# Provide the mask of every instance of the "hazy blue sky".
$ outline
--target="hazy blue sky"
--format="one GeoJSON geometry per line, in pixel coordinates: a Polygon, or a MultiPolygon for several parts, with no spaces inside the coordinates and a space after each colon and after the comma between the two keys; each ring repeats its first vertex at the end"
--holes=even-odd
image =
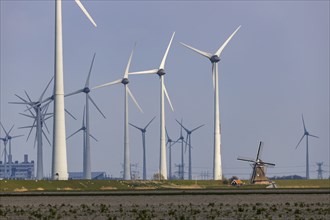
{"type": "MultiPolygon", "coordinates": [[[[179,134],[179,127],[175,120],[183,118],[184,125],[190,128],[206,124],[192,135],[193,176],[198,179],[202,170],[212,173],[213,147],[213,92],[210,62],[179,44],[183,42],[205,51],[214,52],[238,26],[242,27],[225,49],[219,66],[220,82],[220,105],[222,140],[222,163],[225,177],[236,175],[243,178],[249,176],[251,171],[249,164],[236,160],[237,156],[255,157],[259,140],[264,141],[264,149],[261,159],[275,163],[276,167],[268,170],[268,176],[297,174],[305,177],[305,142],[295,151],[295,147],[304,132],[300,114],[304,114],[306,125],[309,132],[321,138],[310,138],[310,177],[317,178],[316,162],[324,162],[325,177],[329,175],[329,1],[132,1],[102,1],[90,0],[83,3],[99,26],[95,29],[72,0],[66,0],[63,4],[63,26],[65,93],[83,88],[93,54],[97,52],[91,79],[91,87],[122,77],[133,45],[138,42],[132,61],[131,72],[158,67],[173,31],[177,32],[168,56],[165,82],[175,110],[166,107],[166,121],[170,136],[175,140],[179,134]]],[[[54,29],[55,1],[14,1],[0,0],[1,23],[1,82],[0,119],[7,129],[16,124],[12,134],[24,134],[26,136],[12,141],[13,160],[23,161],[23,154],[29,154],[30,158],[36,160],[36,150],[33,146],[33,137],[25,143],[28,131],[15,128],[32,124],[32,120],[18,114],[24,110],[24,106],[10,105],[9,101],[18,101],[14,94],[24,96],[24,89],[36,100],[54,73],[54,29]]],[[[91,107],[91,132],[100,142],[92,142],[92,171],[104,171],[113,176],[120,176],[123,160],[123,106],[124,89],[122,84],[93,91],[91,95],[106,115],[106,120],[101,117],[95,108],[91,107]]],[[[130,88],[144,111],[143,115],[130,103],[129,114],[130,122],[143,127],[152,117],[157,116],[147,133],[147,171],[149,177],[158,170],[159,158],[159,81],[156,75],[130,76],[130,88]]],[[[66,118],[67,136],[81,127],[84,102],[84,94],[66,99],[66,106],[79,120],[66,118]]],[[[67,141],[69,171],[82,171],[82,133],[67,141]]],[[[130,127],[131,162],[139,164],[140,175],[142,176],[142,152],[141,133],[130,127]]],[[[44,174],[49,176],[51,168],[51,147],[44,141],[44,174]]],[[[174,145],[172,162],[178,164],[180,160],[180,145],[174,145]]],[[[51,119],[47,126],[52,128],[51,119]]],[[[46,94],[51,95],[52,87],[46,94]]]]}

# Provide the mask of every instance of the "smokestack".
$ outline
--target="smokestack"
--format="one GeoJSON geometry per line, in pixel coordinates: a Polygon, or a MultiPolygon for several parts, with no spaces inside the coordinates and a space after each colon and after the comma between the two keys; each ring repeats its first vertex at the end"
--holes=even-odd
{"type": "Polygon", "coordinates": [[[28,155],[26,153],[24,156],[24,163],[28,163],[28,155]]]}

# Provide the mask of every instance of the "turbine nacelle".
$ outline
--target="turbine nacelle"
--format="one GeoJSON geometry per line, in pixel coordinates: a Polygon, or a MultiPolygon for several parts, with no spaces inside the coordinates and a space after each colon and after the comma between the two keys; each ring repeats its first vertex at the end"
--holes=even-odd
{"type": "Polygon", "coordinates": [[[121,82],[121,83],[125,85],[129,83],[129,82],[128,78],[123,78],[121,82]]]}
{"type": "Polygon", "coordinates": [[[83,92],[87,94],[88,93],[90,92],[90,88],[86,87],[83,89],[83,92]]]}
{"type": "Polygon", "coordinates": [[[221,59],[218,57],[220,56],[214,55],[210,58],[211,63],[216,63],[220,61],[221,59]]]}
{"type": "Polygon", "coordinates": [[[157,71],[157,75],[162,76],[166,74],[166,73],[164,69],[160,69],[157,71]]]}

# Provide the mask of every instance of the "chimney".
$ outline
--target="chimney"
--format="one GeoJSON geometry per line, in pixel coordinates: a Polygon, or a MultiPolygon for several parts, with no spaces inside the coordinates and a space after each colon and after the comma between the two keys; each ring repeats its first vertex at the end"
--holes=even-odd
{"type": "Polygon", "coordinates": [[[28,155],[26,153],[24,156],[24,163],[28,163],[28,155]]]}

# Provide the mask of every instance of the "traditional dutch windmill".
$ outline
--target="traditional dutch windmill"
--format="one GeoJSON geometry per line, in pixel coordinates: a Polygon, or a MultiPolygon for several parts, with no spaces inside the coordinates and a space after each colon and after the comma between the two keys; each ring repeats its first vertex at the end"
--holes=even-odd
{"type": "Polygon", "coordinates": [[[267,177],[266,178],[265,169],[267,167],[273,167],[276,165],[275,164],[267,162],[265,162],[260,159],[260,155],[263,148],[263,142],[260,141],[258,149],[257,156],[255,160],[253,159],[242,157],[238,157],[237,160],[246,161],[251,163],[252,171],[250,182],[252,184],[267,184],[271,183],[267,177]]]}

